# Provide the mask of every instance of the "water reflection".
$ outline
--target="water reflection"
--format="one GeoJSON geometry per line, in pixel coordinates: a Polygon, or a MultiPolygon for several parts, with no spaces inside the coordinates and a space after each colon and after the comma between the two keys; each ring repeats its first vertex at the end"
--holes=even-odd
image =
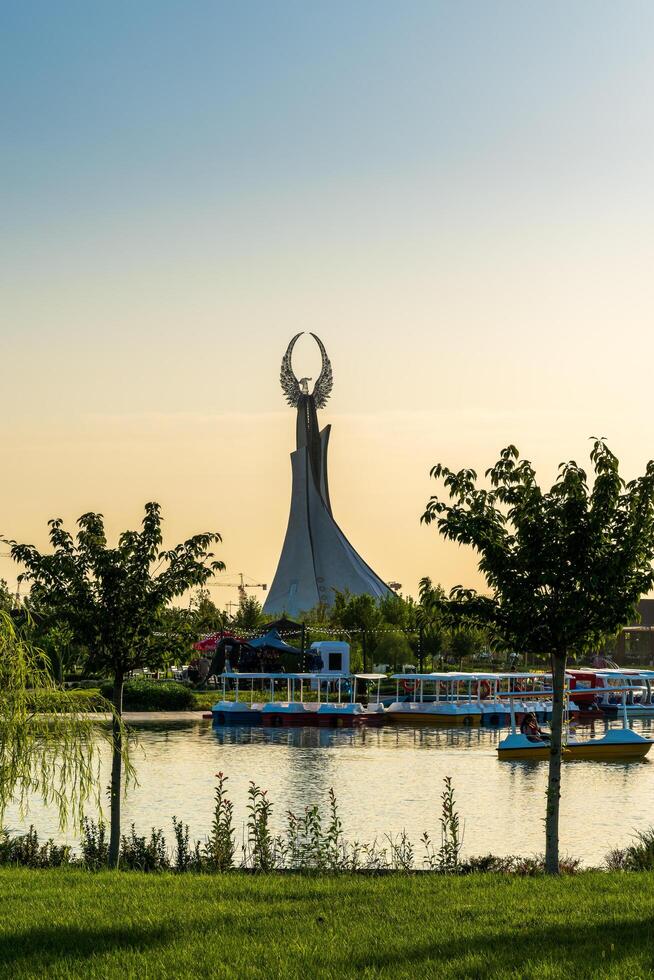
{"type": "MultiPolygon", "coordinates": [[[[439,800],[444,776],[453,778],[459,812],[465,824],[465,850],[469,853],[532,853],[542,850],[547,761],[498,761],[495,749],[502,732],[491,728],[457,729],[393,727],[353,729],[214,727],[203,722],[141,724],[136,731],[142,748],[134,754],[140,784],[130,790],[124,806],[125,827],[133,821],[140,833],[159,825],[170,835],[170,819],[173,813],[189,824],[192,836],[205,837],[211,822],[215,772],[227,772],[239,835],[247,817],[247,791],[250,780],[267,789],[274,805],[273,825],[281,830],[287,809],[297,812],[312,803],[325,807],[330,786],[336,792],[347,837],[368,840],[405,829],[416,843],[425,829],[438,839],[439,800]]],[[[564,765],[561,827],[563,849],[589,863],[600,861],[610,848],[626,844],[636,828],[648,827],[654,805],[654,783],[649,759],[631,762],[575,761],[564,765]]],[[[16,831],[32,822],[41,832],[61,839],[56,813],[36,804],[25,822],[15,810],[7,813],[6,825],[16,831]]],[[[578,726],[579,737],[600,736],[608,726],[598,721],[592,726],[578,726]]],[[[652,737],[653,720],[633,720],[634,729],[652,737]]],[[[109,781],[106,759],[102,779],[109,781]]]]}

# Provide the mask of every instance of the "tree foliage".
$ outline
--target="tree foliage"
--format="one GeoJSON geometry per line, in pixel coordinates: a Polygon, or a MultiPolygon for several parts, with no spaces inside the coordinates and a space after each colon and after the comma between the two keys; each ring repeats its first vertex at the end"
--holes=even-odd
{"type": "Polygon", "coordinates": [[[208,588],[198,588],[192,597],[189,606],[189,614],[187,618],[195,640],[200,635],[213,633],[228,628],[230,617],[224,610],[219,609],[213,600],[208,588]]]}
{"type": "Polygon", "coordinates": [[[263,613],[261,604],[255,596],[246,596],[239,604],[237,611],[232,620],[232,624],[235,629],[240,629],[244,631],[252,631],[257,629],[265,620],[263,613]]]}
{"type": "Polygon", "coordinates": [[[390,631],[381,635],[376,641],[373,656],[373,663],[388,664],[395,670],[400,670],[405,663],[415,663],[415,653],[405,633],[397,631],[390,631]]]}
{"type": "MultiPolygon", "coordinates": [[[[645,475],[626,484],[619,475],[618,460],[602,440],[595,440],[591,454],[595,480],[591,489],[586,472],[573,461],[560,464],[558,479],[548,492],[540,488],[530,461],[521,459],[514,445],[503,450],[497,464],[486,472],[491,489],[477,487],[477,474],[471,468],[455,472],[438,463],[431,475],[443,482],[451,502],[432,496],[421,519],[427,524],[435,523],[441,536],[474,547],[490,594],[457,586],[451,591],[449,602],[439,607],[456,622],[467,621],[490,628],[506,645],[521,651],[550,653],[559,650],[582,652],[595,645],[635,617],[638,599],[653,586],[652,558],[654,553],[654,461],[648,463],[645,475]]],[[[422,580],[421,597],[428,601],[428,580],[422,580]]]]}
{"type": "Polygon", "coordinates": [[[454,471],[438,463],[431,475],[442,482],[449,500],[432,495],[421,518],[427,524],[435,523],[442,537],[470,546],[478,553],[478,566],[485,579],[489,594],[458,586],[451,590],[448,602],[430,595],[431,582],[421,582],[423,605],[430,605],[455,624],[476,625],[491,631],[495,638],[514,650],[548,653],[552,659],[553,693],[552,726],[546,822],[546,870],[558,871],[558,826],[565,668],[568,654],[588,651],[637,616],[637,602],[654,584],[654,460],[648,463],[644,475],[627,483],[620,477],[618,460],[602,439],[595,439],[590,456],[594,479],[591,487],[585,470],[572,460],[561,464],[556,482],[548,491],[540,488],[532,465],[512,445],[503,450],[497,463],[485,473],[491,487],[479,487],[474,469],[454,471]]]}
{"type": "Polygon", "coordinates": [[[162,629],[166,609],[173,599],[194,587],[202,586],[215,572],[225,568],[209,548],[222,539],[214,531],[198,534],[169,549],[163,549],[162,520],[159,504],[147,503],[140,531],[124,531],[113,548],[108,545],[103,515],[90,512],[79,517],[76,536],[65,529],[61,518],[49,521],[51,553],[43,554],[31,545],[10,541],[12,558],[26,568],[19,578],[31,584],[30,599],[56,621],[69,627],[78,642],[88,647],[90,668],[113,675],[113,703],[115,718],[112,733],[110,864],[118,863],[120,835],[121,770],[123,751],[123,732],[121,723],[124,676],[137,668],[159,666],[166,655],[165,633],[162,629]]]}
{"type": "MultiPolygon", "coordinates": [[[[18,802],[22,811],[26,810],[31,796],[40,796],[44,803],[57,809],[62,827],[70,817],[81,823],[84,805],[90,801],[99,808],[101,801],[99,766],[103,740],[111,739],[109,728],[98,723],[98,713],[113,713],[112,704],[96,696],[92,698],[59,687],[54,679],[47,656],[21,636],[6,612],[0,610],[0,826],[4,811],[10,802],[18,802]]],[[[124,761],[130,773],[131,767],[125,750],[124,761]]]]}
{"type": "Polygon", "coordinates": [[[158,625],[161,612],[170,601],[192,587],[201,585],[216,571],[225,568],[208,549],[221,538],[218,534],[208,532],[192,537],[170,550],[162,549],[162,522],[159,504],[147,503],[141,531],[124,531],[114,549],[108,546],[102,514],[88,513],[79,518],[76,537],[66,530],[61,519],[50,520],[49,538],[53,553],[41,554],[34,546],[10,542],[12,557],[26,568],[19,578],[31,583],[30,600],[39,607],[53,612],[58,620],[69,625],[78,640],[88,646],[91,668],[124,673],[143,666],[158,666],[160,651],[150,643],[158,625]]]}
{"type": "Polygon", "coordinates": [[[14,607],[15,601],[13,596],[5,579],[0,579],[0,610],[8,612],[14,607]]]}

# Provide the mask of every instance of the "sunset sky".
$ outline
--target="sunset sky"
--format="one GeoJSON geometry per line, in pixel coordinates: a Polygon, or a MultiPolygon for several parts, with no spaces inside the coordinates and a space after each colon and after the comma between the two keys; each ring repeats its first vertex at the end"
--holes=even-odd
{"type": "MultiPolygon", "coordinates": [[[[333,362],[335,384],[320,421],[333,424],[329,480],[335,516],[352,543],[382,577],[413,593],[425,573],[446,586],[479,583],[473,554],[444,543],[418,520],[432,489],[428,470],[437,461],[484,470],[510,441],[535,463],[543,482],[553,481],[559,460],[587,457],[590,435],[605,435],[631,478],[654,453],[651,400],[654,357],[654,5],[648,2],[463,2],[359,0],[355,3],[155,1],[101,3],[10,1],[0,15],[3,152],[0,156],[2,333],[0,533],[45,546],[47,518],[102,510],[112,533],[138,524],[146,500],[163,504],[169,544],[200,530],[219,529],[229,582],[241,571],[258,583],[272,581],[288,517],[294,418],[279,389],[279,363],[291,335],[302,330],[319,333],[333,362]]],[[[306,337],[296,346],[296,372],[315,376],[318,353],[306,337]]],[[[3,557],[0,575],[15,583],[15,568],[3,557]]],[[[221,605],[236,596],[216,588],[221,605]]]]}

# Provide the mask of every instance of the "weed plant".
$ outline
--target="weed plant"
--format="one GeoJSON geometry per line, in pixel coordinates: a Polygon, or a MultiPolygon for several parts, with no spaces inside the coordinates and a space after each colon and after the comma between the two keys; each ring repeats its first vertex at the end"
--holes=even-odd
{"type": "MultiPolygon", "coordinates": [[[[251,781],[248,791],[248,815],[238,858],[233,806],[227,791],[228,777],[220,772],[217,777],[211,832],[204,841],[190,839],[189,826],[173,816],[173,845],[170,849],[163,831],[153,827],[149,836],[137,834],[134,824],[121,841],[120,867],[125,870],[148,872],[231,872],[241,870],[258,873],[282,872],[325,873],[363,872],[374,873],[427,871],[442,875],[465,875],[489,872],[533,877],[544,873],[543,856],[530,857],[485,855],[462,860],[463,825],[457,810],[451,777],[446,777],[441,797],[440,846],[436,846],[426,831],[417,850],[405,831],[368,842],[346,841],[335,793],[330,788],[327,813],[324,819],[317,805],[307,806],[300,815],[288,810],[282,833],[272,833],[273,804],[264,790],[251,781]]],[[[32,826],[27,833],[13,838],[5,831],[0,832],[0,864],[41,868],[73,865],[94,871],[107,867],[108,857],[107,830],[103,821],[83,820],[79,853],[74,855],[68,846],[59,846],[50,839],[42,843],[32,826]]],[[[609,870],[654,870],[654,829],[639,835],[636,843],[623,851],[613,851],[606,860],[609,870]]],[[[573,874],[581,869],[579,860],[565,857],[561,863],[562,873],[573,874]]]]}

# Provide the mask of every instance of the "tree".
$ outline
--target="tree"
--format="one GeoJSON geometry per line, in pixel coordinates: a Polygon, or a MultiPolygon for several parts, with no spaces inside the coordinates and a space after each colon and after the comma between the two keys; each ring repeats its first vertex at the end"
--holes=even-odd
{"type": "Polygon", "coordinates": [[[367,594],[351,595],[350,593],[337,591],[331,615],[332,623],[342,628],[346,631],[352,631],[361,633],[363,668],[365,672],[366,666],[369,633],[376,631],[381,623],[381,615],[378,604],[373,597],[367,594]]]}
{"type": "Polygon", "coordinates": [[[90,512],[79,517],[76,537],[65,530],[61,519],[50,520],[49,535],[53,553],[41,554],[34,546],[10,542],[12,557],[26,569],[19,578],[31,583],[31,598],[38,606],[51,610],[56,619],[68,625],[78,641],[84,643],[90,651],[90,664],[113,677],[112,702],[115,714],[112,730],[111,810],[109,860],[111,866],[116,867],[119,861],[121,789],[123,743],[122,710],[124,677],[127,673],[138,668],[160,665],[162,650],[155,637],[161,625],[161,614],[167,604],[190,588],[204,584],[215,572],[225,567],[208,548],[221,540],[219,533],[209,532],[196,535],[168,550],[162,550],[162,519],[158,503],[147,503],[140,531],[126,531],[121,534],[116,548],[108,548],[103,515],[90,512]]]}
{"type": "Polygon", "coordinates": [[[398,631],[390,631],[384,633],[376,643],[374,650],[374,663],[388,664],[392,665],[394,671],[402,670],[404,663],[415,663],[415,654],[405,633],[398,631]]]}
{"type": "Polygon", "coordinates": [[[449,647],[454,658],[459,664],[460,669],[464,659],[473,655],[481,646],[479,631],[466,627],[454,629],[451,634],[449,647]]]}
{"type": "Polygon", "coordinates": [[[568,654],[588,651],[635,618],[638,600],[654,584],[654,460],[648,463],[644,475],[627,483],[620,477],[618,460],[602,439],[595,439],[590,456],[595,478],[591,489],[585,471],[573,461],[560,464],[557,481],[547,492],[540,488],[530,461],[521,459],[514,445],[503,450],[498,462],[486,473],[491,489],[477,487],[477,474],[471,468],[455,472],[440,464],[432,468],[432,477],[442,481],[451,502],[432,496],[421,519],[427,524],[434,522],[443,537],[475,548],[490,595],[456,586],[442,605],[454,623],[473,624],[487,629],[513,650],[549,654],[553,679],[553,697],[546,819],[546,872],[559,872],[558,836],[565,671],[568,654]]]}
{"type": "Polygon", "coordinates": [[[143,649],[143,664],[156,671],[165,670],[172,664],[186,663],[191,655],[192,645],[197,639],[197,633],[193,626],[191,614],[188,609],[172,606],[166,606],[159,609],[153,618],[151,631],[143,649]]]}
{"type": "Polygon", "coordinates": [[[55,623],[42,633],[42,643],[50,662],[53,675],[60,683],[64,682],[66,672],[72,665],[72,661],[76,654],[76,650],[73,633],[69,626],[55,623]]]}
{"type": "Polygon", "coordinates": [[[228,613],[218,608],[212,598],[208,589],[200,588],[194,593],[189,604],[190,624],[196,639],[201,635],[214,633],[228,628],[230,618],[228,613]]]}
{"type": "Polygon", "coordinates": [[[429,654],[433,671],[435,657],[442,657],[447,635],[442,609],[442,605],[446,597],[443,587],[439,584],[433,585],[431,578],[426,577],[421,580],[420,595],[420,601],[416,610],[416,618],[419,631],[422,656],[429,654]]]}
{"type": "Polygon", "coordinates": [[[14,607],[15,603],[14,598],[5,579],[0,579],[0,610],[8,612],[14,607]]]}
{"type": "Polygon", "coordinates": [[[233,620],[233,626],[237,629],[245,631],[253,631],[257,629],[264,619],[261,603],[253,596],[246,596],[240,603],[233,620]]]}
{"type": "MultiPolygon", "coordinates": [[[[64,690],[54,681],[52,669],[44,652],[35,647],[20,634],[8,614],[0,610],[0,827],[5,807],[13,800],[17,800],[22,810],[27,809],[30,795],[39,794],[45,804],[57,806],[62,827],[72,813],[78,823],[82,819],[84,803],[91,799],[99,806],[101,800],[98,779],[101,743],[108,730],[98,725],[97,712],[111,712],[111,705],[97,696],[89,697],[64,690]]],[[[126,753],[123,760],[128,773],[131,769],[126,753]]],[[[116,726],[122,731],[122,721],[115,719],[116,726]]]]}
{"type": "Polygon", "coordinates": [[[315,626],[320,627],[329,621],[329,605],[325,602],[319,602],[312,608],[300,614],[300,621],[307,626],[315,626]]]}
{"type": "Polygon", "coordinates": [[[390,593],[380,599],[378,604],[381,620],[389,626],[393,626],[405,632],[416,630],[416,604],[410,597],[405,599],[401,594],[390,593]]]}

